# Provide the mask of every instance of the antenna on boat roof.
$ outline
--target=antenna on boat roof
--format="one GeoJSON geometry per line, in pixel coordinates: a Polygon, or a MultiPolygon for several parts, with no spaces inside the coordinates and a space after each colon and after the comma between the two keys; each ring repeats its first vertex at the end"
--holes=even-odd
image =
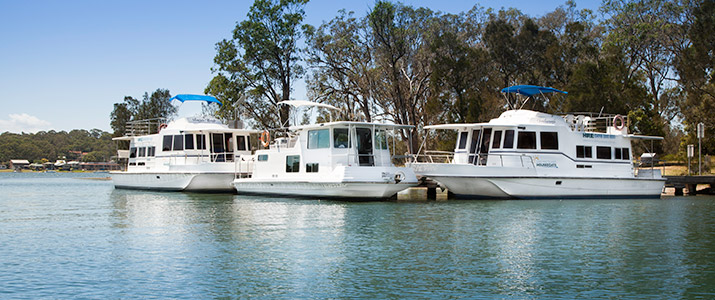
{"type": "Polygon", "coordinates": [[[598,117],[600,118],[604,109],[604,107],[603,105],[601,109],[600,109],[598,117]]]}

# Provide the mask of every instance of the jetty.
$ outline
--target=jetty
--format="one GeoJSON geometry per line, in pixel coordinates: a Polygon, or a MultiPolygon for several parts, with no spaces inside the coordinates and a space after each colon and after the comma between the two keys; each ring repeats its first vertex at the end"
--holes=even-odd
{"type": "Polygon", "coordinates": [[[687,195],[695,195],[698,193],[697,189],[697,185],[706,184],[710,187],[700,191],[701,193],[710,194],[714,193],[713,187],[715,184],[715,176],[664,176],[666,179],[665,188],[674,188],[675,192],[674,195],[679,196],[684,195],[684,189],[687,189],[687,195]]]}

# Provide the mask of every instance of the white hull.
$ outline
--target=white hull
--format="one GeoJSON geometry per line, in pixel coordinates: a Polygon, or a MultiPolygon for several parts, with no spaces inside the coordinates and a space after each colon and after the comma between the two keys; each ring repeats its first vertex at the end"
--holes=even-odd
{"type": "Polygon", "coordinates": [[[567,198],[644,197],[659,197],[666,179],[618,178],[582,178],[538,177],[466,177],[444,176],[428,176],[443,185],[451,192],[460,196],[491,198],[518,198],[522,199],[539,198],[567,198]]]}
{"type": "Polygon", "coordinates": [[[416,183],[396,183],[374,182],[292,182],[270,181],[253,181],[249,179],[239,179],[234,182],[236,190],[240,193],[260,194],[269,195],[293,195],[297,196],[322,198],[329,197],[363,199],[371,199],[388,198],[409,187],[416,185],[416,183]]]}
{"type": "Polygon", "coordinates": [[[227,192],[233,192],[233,187],[232,183],[235,177],[234,173],[140,173],[112,172],[111,176],[116,188],[153,190],[174,191],[204,191],[227,192]]]}

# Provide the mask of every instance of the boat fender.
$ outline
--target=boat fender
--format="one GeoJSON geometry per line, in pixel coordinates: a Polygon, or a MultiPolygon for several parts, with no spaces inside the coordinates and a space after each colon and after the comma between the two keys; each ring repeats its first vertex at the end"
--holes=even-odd
{"type": "Polygon", "coordinates": [[[613,120],[613,126],[616,130],[621,131],[625,126],[625,122],[624,118],[620,115],[616,115],[613,120]]]}
{"type": "Polygon", "coordinates": [[[395,183],[399,183],[405,179],[405,174],[403,172],[399,171],[394,174],[394,179],[395,183]]]}
{"type": "Polygon", "coordinates": [[[159,132],[164,129],[168,127],[169,126],[165,123],[164,123],[160,124],[160,125],[158,129],[158,133],[159,132]]]}
{"type": "Polygon", "coordinates": [[[269,131],[265,130],[261,133],[260,140],[263,146],[267,148],[269,146],[270,142],[270,135],[269,131]]]}

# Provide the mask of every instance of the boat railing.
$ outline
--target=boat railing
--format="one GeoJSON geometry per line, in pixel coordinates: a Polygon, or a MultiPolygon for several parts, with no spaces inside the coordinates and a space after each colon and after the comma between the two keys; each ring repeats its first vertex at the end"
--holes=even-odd
{"type": "Polygon", "coordinates": [[[128,121],[125,126],[125,136],[136,136],[147,135],[157,133],[162,125],[167,123],[168,119],[164,118],[152,118],[148,119],[128,121]]]}
{"type": "Polygon", "coordinates": [[[234,161],[233,156],[234,158],[233,152],[216,152],[210,154],[211,160],[211,162],[232,162],[234,161]]]}
{"type": "Polygon", "coordinates": [[[412,156],[414,162],[419,162],[440,163],[452,163],[454,156],[455,152],[443,151],[433,150],[429,150],[424,152],[424,154],[420,155],[417,154],[412,156]]]}
{"type": "Polygon", "coordinates": [[[455,160],[455,153],[446,151],[426,151],[425,154],[412,155],[411,160],[412,163],[440,163],[471,164],[479,166],[521,168],[534,169],[536,168],[535,161],[531,155],[520,153],[503,153],[481,154],[469,154],[471,161],[465,157],[465,161],[461,161],[455,160]]]}
{"type": "Polygon", "coordinates": [[[239,154],[234,161],[234,173],[236,179],[243,178],[249,178],[252,176],[253,168],[255,157],[252,155],[244,156],[239,154]]]}
{"type": "Polygon", "coordinates": [[[601,133],[608,133],[609,128],[618,126],[627,128],[630,123],[627,115],[611,114],[599,113],[599,114],[587,112],[572,112],[574,113],[569,113],[562,116],[572,129],[579,131],[601,133]]]}

